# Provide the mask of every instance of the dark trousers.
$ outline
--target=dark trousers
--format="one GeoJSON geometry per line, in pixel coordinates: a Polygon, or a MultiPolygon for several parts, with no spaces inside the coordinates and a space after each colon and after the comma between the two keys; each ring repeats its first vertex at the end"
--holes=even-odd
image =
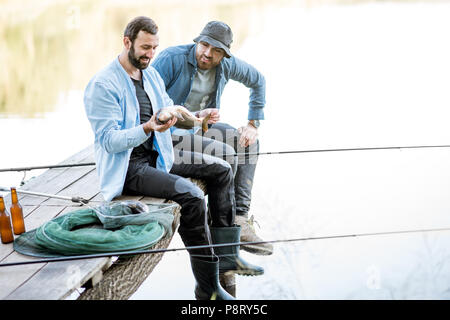
{"type": "Polygon", "coordinates": [[[259,141],[248,147],[244,148],[239,145],[239,140],[240,136],[237,129],[225,123],[217,123],[212,125],[207,132],[193,135],[179,136],[173,135],[173,144],[175,149],[200,153],[211,155],[225,160],[231,165],[234,175],[234,187],[236,207],[236,214],[247,216],[250,208],[253,184],[258,157],[255,153],[259,153],[259,141]],[[234,155],[239,154],[239,156],[234,155]]]}
{"type": "Polygon", "coordinates": [[[228,227],[234,225],[235,213],[234,181],[232,169],[226,161],[207,155],[188,151],[174,150],[175,156],[175,162],[169,174],[152,167],[146,157],[130,161],[124,186],[123,194],[141,195],[172,200],[181,206],[179,233],[186,246],[208,244],[208,233],[207,216],[204,192],[193,183],[186,178],[202,179],[206,184],[211,222],[213,227],[228,227]]]}

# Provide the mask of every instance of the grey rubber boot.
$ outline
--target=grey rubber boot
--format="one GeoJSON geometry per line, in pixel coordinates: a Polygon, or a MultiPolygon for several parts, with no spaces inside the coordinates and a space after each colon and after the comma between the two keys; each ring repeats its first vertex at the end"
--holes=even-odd
{"type": "Polygon", "coordinates": [[[196,281],[195,296],[197,300],[234,300],[234,297],[232,296],[223,289],[219,282],[219,260],[215,255],[209,262],[208,260],[200,259],[194,256],[190,256],[192,270],[196,281]]]}
{"type": "MultiPolygon", "coordinates": [[[[263,268],[249,263],[239,256],[239,246],[234,246],[214,247],[214,251],[217,256],[219,256],[219,273],[232,272],[241,275],[261,275],[265,272],[263,268]]],[[[234,226],[232,227],[210,227],[213,244],[238,243],[240,239],[241,226],[234,226]]]]}

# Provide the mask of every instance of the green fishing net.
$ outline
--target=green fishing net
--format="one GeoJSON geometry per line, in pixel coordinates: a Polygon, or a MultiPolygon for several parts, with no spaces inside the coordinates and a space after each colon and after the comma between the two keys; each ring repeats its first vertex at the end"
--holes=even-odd
{"type": "Polygon", "coordinates": [[[14,248],[17,252],[27,255],[42,257],[55,257],[63,255],[78,255],[147,249],[156,243],[167,234],[172,234],[173,210],[177,204],[146,204],[136,201],[122,201],[105,203],[96,207],[85,207],[54,218],[38,228],[25,233],[16,238],[14,242],[14,248]]]}

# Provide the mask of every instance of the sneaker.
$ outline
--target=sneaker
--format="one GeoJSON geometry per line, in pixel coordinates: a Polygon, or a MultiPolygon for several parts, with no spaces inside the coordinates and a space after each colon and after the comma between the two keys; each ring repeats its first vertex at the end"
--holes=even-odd
{"type": "MultiPolygon", "coordinates": [[[[253,214],[248,220],[246,216],[236,215],[235,219],[235,223],[241,226],[241,230],[240,241],[243,242],[256,242],[265,241],[256,235],[254,225],[255,222],[253,214]]],[[[241,245],[240,248],[248,252],[258,255],[271,255],[273,252],[273,245],[269,243],[264,243],[260,244],[255,244],[241,245]]]]}

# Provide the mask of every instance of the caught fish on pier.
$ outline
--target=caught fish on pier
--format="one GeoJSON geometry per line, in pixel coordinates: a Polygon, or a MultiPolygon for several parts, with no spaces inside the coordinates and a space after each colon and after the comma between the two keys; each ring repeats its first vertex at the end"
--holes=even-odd
{"type": "Polygon", "coordinates": [[[176,106],[165,107],[158,111],[157,116],[157,121],[159,124],[163,124],[175,117],[178,119],[174,126],[181,129],[191,129],[194,127],[202,127],[203,132],[207,132],[208,128],[208,122],[210,118],[210,114],[205,117],[197,117],[191,112],[183,106],[175,105],[176,106]]]}

